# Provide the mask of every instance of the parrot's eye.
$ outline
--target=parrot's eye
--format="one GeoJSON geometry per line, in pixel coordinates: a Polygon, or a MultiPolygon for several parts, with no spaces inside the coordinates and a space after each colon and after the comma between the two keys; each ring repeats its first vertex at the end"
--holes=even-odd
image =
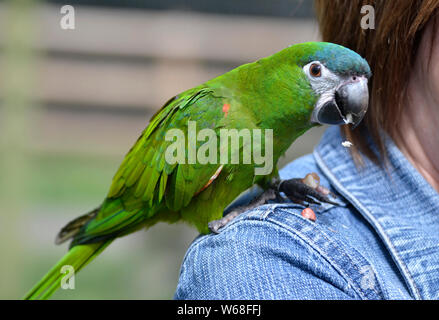
{"type": "Polygon", "coordinates": [[[313,63],[310,67],[310,74],[314,77],[320,77],[322,74],[321,69],[321,65],[316,63],[313,63]]]}

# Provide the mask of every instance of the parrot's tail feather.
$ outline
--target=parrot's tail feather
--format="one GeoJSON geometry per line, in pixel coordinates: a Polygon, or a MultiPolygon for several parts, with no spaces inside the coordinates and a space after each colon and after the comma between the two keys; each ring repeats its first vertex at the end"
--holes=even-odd
{"type": "Polygon", "coordinates": [[[113,239],[102,242],[82,245],[78,245],[70,249],[70,250],[25,296],[24,299],[28,300],[47,299],[60,287],[62,279],[67,276],[63,267],[66,266],[72,266],[75,274],[91,261],[98,255],[111,243],[113,239]]]}
{"type": "Polygon", "coordinates": [[[71,221],[65,226],[63,227],[57,235],[55,241],[56,244],[60,244],[64,242],[69,239],[74,237],[86,223],[93,219],[96,216],[100,209],[100,207],[99,207],[90,212],[75,219],[71,221]]]}

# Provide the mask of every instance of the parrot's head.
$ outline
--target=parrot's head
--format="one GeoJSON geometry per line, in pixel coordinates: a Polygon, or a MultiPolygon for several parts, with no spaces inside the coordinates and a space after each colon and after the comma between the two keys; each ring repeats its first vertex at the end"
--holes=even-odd
{"type": "Polygon", "coordinates": [[[366,60],[353,51],[342,46],[330,43],[318,42],[312,42],[308,43],[298,44],[293,46],[297,57],[300,57],[297,63],[302,69],[306,79],[307,79],[314,94],[317,98],[310,120],[314,124],[328,124],[332,125],[347,124],[352,124],[354,128],[361,122],[368,108],[369,97],[368,86],[368,80],[371,76],[371,70],[366,60]]]}

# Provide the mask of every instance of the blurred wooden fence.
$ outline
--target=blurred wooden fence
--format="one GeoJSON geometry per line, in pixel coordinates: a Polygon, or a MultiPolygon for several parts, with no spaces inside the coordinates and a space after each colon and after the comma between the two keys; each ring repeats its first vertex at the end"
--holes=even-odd
{"type": "MultiPolygon", "coordinates": [[[[38,104],[42,107],[35,121],[36,127],[32,147],[46,151],[120,154],[121,149],[126,150],[147,123],[150,115],[156,110],[171,96],[223,73],[243,63],[250,62],[278,51],[293,43],[316,40],[318,34],[315,22],[309,19],[275,18],[218,15],[169,11],[123,10],[86,7],[75,7],[76,30],[63,30],[60,26],[61,13],[58,5],[46,5],[39,8],[37,14],[39,26],[36,48],[41,55],[37,67],[37,86],[34,91],[38,104]]],[[[4,42],[4,37],[0,36],[0,49],[4,42]]],[[[0,5],[0,20],[3,11],[0,5]]],[[[0,82],[0,99],[2,94],[0,82]]]]}

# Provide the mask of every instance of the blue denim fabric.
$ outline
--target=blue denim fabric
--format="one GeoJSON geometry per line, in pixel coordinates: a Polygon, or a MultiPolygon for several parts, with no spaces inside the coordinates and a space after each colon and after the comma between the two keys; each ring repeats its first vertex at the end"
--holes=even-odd
{"type": "Polygon", "coordinates": [[[219,235],[200,236],[191,245],[184,259],[175,295],[175,299],[439,299],[439,195],[407,160],[387,136],[385,144],[389,154],[390,165],[387,171],[367,160],[363,169],[359,172],[353,162],[348,150],[341,145],[342,139],[338,128],[329,128],[313,154],[301,158],[286,166],[280,173],[282,178],[302,177],[311,172],[318,173],[324,186],[329,187],[337,196],[341,206],[325,205],[313,208],[317,216],[316,223],[301,217],[303,207],[290,203],[265,205],[242,214],[223,229],[219,235]]]}

